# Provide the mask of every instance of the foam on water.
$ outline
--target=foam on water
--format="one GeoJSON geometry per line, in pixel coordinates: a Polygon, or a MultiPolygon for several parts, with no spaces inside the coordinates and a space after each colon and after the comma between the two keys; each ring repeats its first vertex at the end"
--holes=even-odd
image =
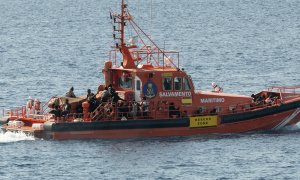
{"type": "Polygon", "coordinates": [[[4,133],[1,129],[0,132],[0,143],[7,143],[20,141],[31,140],[35,140],[35,138],[34,137],[30,135],[26,135],[25,133],[21,132],[6,132],[4,133]]]}
{"type": "Polygon", "coordinates": [[[280,132],[287,133],[289,133],[300,132],[300,127],[299,122],[298,124],[284,127],[280,130],[280,132]]]}

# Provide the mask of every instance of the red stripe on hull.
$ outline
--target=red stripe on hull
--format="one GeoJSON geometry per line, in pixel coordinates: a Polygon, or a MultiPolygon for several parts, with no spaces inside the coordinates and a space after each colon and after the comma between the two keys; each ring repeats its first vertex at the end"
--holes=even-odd
{"type": "Polygon", "coordinates": [[[250,120],[240,122],[223,124],[216,127],[194,128],[185,127],[173,128],[163,128],[141,129],[130,129],[104,130],[82,131],[54,132],[49,132],[48,136],[50,135],[54,139],[60,140],[67,139],[94,139],[98,138],[107,139],[119,139],[134,138],[151,137],[174,136],[183,136],[203,134],[220,133],[238,133],[251,131],[262,130],[270,130],[283,121],[287,117],[292,114],[295,110],[285,112],[281,113],[250,120]]]}

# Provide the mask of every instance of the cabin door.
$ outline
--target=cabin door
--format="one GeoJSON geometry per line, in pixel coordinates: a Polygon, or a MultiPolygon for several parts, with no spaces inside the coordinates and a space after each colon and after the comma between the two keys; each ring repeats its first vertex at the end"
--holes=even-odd
{"type": "Polygon", "coordinates": [[[141,102],[142,85],[142,82],[140,78],[136,76],[135,77],[135,88],[134,86],[135,90],[135,101],[139,102],[140,100],[141,102]]]}

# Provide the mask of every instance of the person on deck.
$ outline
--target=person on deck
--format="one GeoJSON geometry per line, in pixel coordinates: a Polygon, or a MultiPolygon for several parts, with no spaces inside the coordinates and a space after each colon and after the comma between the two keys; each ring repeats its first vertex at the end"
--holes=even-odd
{"type": "Polygon", "coordinates": [[[143,117],[147,117],[148,116],[149,106],[149,102],[148,102],[146,97],[143,97],[141,104],[141,108],[142,114],[143,117]]]}
{"type": "Polygon", "coordinates": [[[55,105],[54,109],[49,112],[49,113],[54,115],[55,116],[55,120],[60,120],[61,115],[61,111],[59,105],[55,105]]]}
{"type": "Polygon", "coordinates": [[[134,118],[132,119],[136,119],[137,118],[138,110],[138,106],[137,102],[133,101],[131,105],[131,116],[134,118]]]}
{"type": "Polygon", "coordinates": [[[71,110],[71,106],[69,102],[69,99],[66,99],[64,105],[63,104],[63,109],[62,113],[61,113],[64,118],[67,119],[67,117],[71,110]]]}
{"type": "Polygon", "coordinates": [[[68,92],[67,92],[65,96],[67,97],[76,98],[75,94],[74,93],[74,89],[72,86],[68,92]]]}
{"type": "Polygon", "coordinates": [[[82,118],[83,114],[83,109],[82,105],[83,101],[79,101],[76,106],[76,114],[73,116],[76,118],[82,118]]]}
{"type": "Polygon", "coordinates": [[[112,97],[112,101],[113,103],[117,103],[119,100],[124,101],[125,101],[125,100],[121,98],[118,94],[118,93],[115,92],[112,97]]]}
{"type": "Polygon", "coordinates": [[[101,99],[100,97],[101,102],[107,102],[108,101],[110,97],[110,93],[108,92],[108,88],[106,87],[105,86],[104,90],[101,95],[101,99]]]}
{"type": "Polygon", "coordinates": [[[87,92],[87,99],[91,98],[91,97],[95,96],[94,93],[91,92],[91,89],[88,89],[87,92]]]}
{"type": "Polygon", "coordinates": [[[108,91],[110,96],[111,96],[113,104],[114,103],[116,103],[120,100],[125,101],[125,100],[121,98],[112,86],[111,83],[108,87],[108,91]]]}
{"type": "Polygon", "coordinates": [[[108,91],[111,97],[113,97],[114,96],[116,92],[114,88],[113,88],[111,83],[108,87],[108,91]]]}

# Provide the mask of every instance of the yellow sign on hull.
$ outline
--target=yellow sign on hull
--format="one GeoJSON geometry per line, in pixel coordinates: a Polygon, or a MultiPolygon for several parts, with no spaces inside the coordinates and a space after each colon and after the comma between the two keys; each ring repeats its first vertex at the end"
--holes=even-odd
{"type": "Polygon", "coordinates": [[[182,101],[183,104],[192,104],[192,99],[190,98],[183,98],[182,101]]]}
{"type": "Polygon", "coordinates": [[[202,127],[206,127],[217,126],[217,116],[199,116],[195,117],[190,117],[190,126],[191,128],[202,127]]]}

